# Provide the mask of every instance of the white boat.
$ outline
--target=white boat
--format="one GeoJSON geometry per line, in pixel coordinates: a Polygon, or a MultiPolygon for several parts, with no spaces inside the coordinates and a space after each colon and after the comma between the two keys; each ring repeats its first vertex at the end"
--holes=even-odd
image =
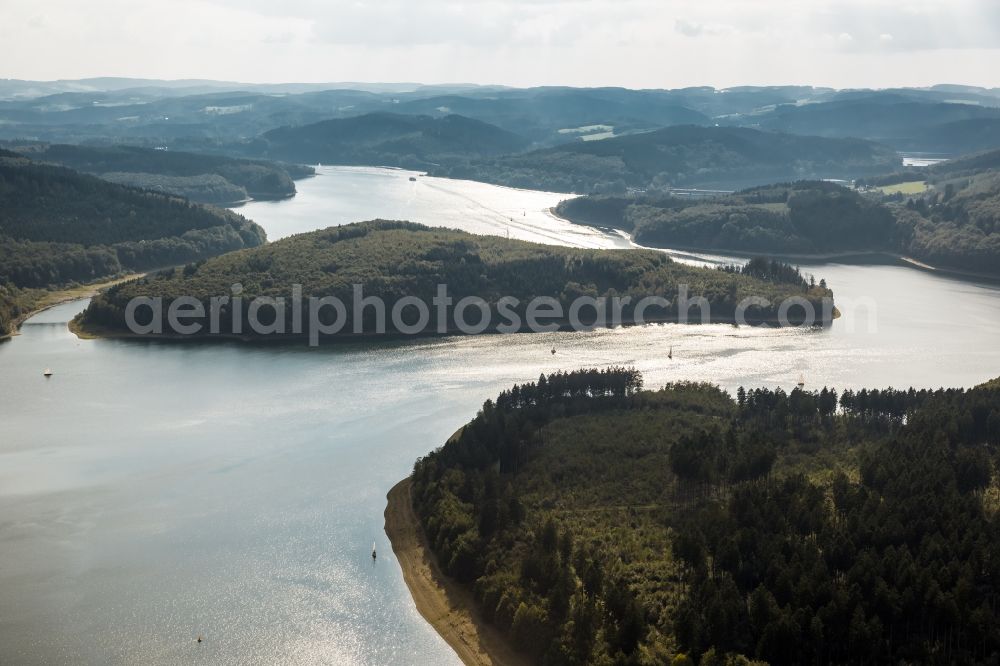
{"type": "Polygon", "coordinates": [[[371,554],[373,560],[377,558],[376,547],[375,542],[373,542],[371,554]]]}
{"type": "Polygon", "coordinates": [[[46,368],[43,373],[44,376],[47,377],[51,377],[53,373],[52,373],[51,369],[47,368],[46,368]]]}
{"type": "Polygon", "coordinates": [[[797,387],[801,389],[805,386],[805,382],[804,375],[800,375],[799,380],[797,384],[797,387]]]}

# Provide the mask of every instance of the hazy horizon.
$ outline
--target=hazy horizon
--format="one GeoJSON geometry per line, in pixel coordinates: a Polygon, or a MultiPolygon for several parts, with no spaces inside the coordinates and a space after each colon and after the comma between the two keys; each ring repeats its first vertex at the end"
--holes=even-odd
{"type": "Polygon", "coordinates": [[[184,87],[180,84],[232,86],[335,86],[380,86],[398,88],[410,87],[414,89],[442,87],[452,88],[467,87],[519,89],[544,88],[616,88],[628,90],[676,90],[688,88],[713,88],[719,90],[746,88],[810,87],[818,89],[826,88],[840,91],[861,90],[930,89],[947,86],[952,87],[981,88],[988,90],[1000,89],[1000,85],[977,84],[958,80],[944,80],[918,85],[893,84],[881,86],[828,86],[811,82],[741,83],[724,86],[715,86],[711,84],[692,84],[683,86],[637,87],[611,83],[587,85],[577,85],[557,83],[545,83],[520,86],[486,81],[482,82],[435,80],[424,81],[410,80],[310,80],[293,79],[285,80],[230,80],[193,77],[163,78],[139,76],[96,75],[71,78],[28,79],[17,77],[0,77],[0,81],[36,82],[45,84],[111,80],[140,82],[145,81],[184,87]]]}
{"type": "Polygon", "coordinates": [[[0,13],[12,29],[0,46],[0,78],[43,81],[117,77],[169,80],[200,79],[246,83],[411,82],[450,85],[455,82],[522,87],[546,85],[658,88],[805,85],[839,88],[923,87],[945,82],[988,87],[998,85],[992,65],[1000,54],[1000,5],[983,0],[961,0],[945,5],[924,0],[819,1],[807,3],[781,0],[747,3],[735,0],[586,2],[579,0],[511,0],[504,2],[462,3],[432,0],[418,4],[391,0],[379,3],[307,0],[289,0],[277,6],[258,0],[154,0],[130,3],[119,0],[96,0],[85,6],[63,0],[41,4],[20,0],[8,0],[0,13]]]}

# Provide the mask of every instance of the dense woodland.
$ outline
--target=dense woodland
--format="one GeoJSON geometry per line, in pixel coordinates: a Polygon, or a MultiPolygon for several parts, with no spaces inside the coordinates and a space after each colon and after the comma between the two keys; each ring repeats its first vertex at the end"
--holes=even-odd
{"type": "Polygon", "coordinates": [[[0,339],[10,335],[13,331],[18,321],[29,314],[43,294],[42,290],[22,289],[16,287],[9,283],[0,282],[0,339]]]}
{"type": "Polygon", "coordinates": [[[106,146],[49,144],[23,144],[19,150],[36,161],[58,164],[121,184],[176,195],[202,203],[221,204],[244,201],[249,197],[257,199],[278,199],[295,195],[296,189],[292,179],[314,174],[312,167],[234,158],[214,155],[119,145],[106,146]]]}
{"type": "Polygon", "coordinates": [[[412,497],[429,543],[446,573],[470,587],[483,615],[538,664],[736,664],[756,660],[774,664],[906,663],[993,664],[1000,658],[1000,498],[996,472],[1000,442],[1000,381],[971,390],[739,390],[735,399],[709,385],[675,384],[658,391],[643,391],[641,375],[627,368],[552,374],[504,392],[443,447],[415,463],[412,497]]]}
{"type": "MultiPolygon", "coordinates": [[[[177,295],[195,296],[208,307],[212,297],[228,296],[234,282],[243,287],[243,320],[254,296],[292,297],[292,284],[302,285],[302,296],[335,296],[347,305],[353,303],[353,285],[362,284],[366,296],[380,296],[389,308],[402,297],[416,296],[430,307],[438,285],[447,285],[449,295],[457,301],[468,296],[480,297],[489,305],[494,323],[506,321],[496,308],[501,297],[513,297],[520,302],[512,308],[524,322],[526,305],[532,298],[544,296],[556,299],[567,313],[569,304],[578,297],[629,297],[634,300],[622,310],[622,322],[631,321],[632,307],[644,296],[663,296],[672,302],[669,309],[652,308],[645,313],[647,318],[670,319],[677,316],[678,285],[687,284],[691,300],[701,295],[710,302],[713,321],[729,321],[738,303],[752,295],[771,300],[772,306],[752,306],[746,313],[749,322],[772,321],[783,298],[796,295],[814,303],[817,315],[823,315],[823,299],[833,297],[830,291],[822,287],[681,265],[656,251],[572,249],[392,221],[371,221],[296,235],[255,249],[222,256],[178,270],[120,285],[95,298],[84,315],[83,324],[123,330],[125,305],[134,295],[163,296],[165,308],[177,295]]],[[[377,321],[374,308],[364,309],[364,321],[354,322],[350,306],[343,332],[373,332],[377,321]]],[[[284,309],[279,333],[293,334],[294,313],[290,305],[284,309]]],[[[223,333],[230,331],[234,312],[228,304],[222,308],[223,333]]],[[[269,306],[261,320],[274,324],[275,310],[269,306]]],[[[327,308],[322,323],[333,324],[337,313],[327,308]]],[[[700,321],[700,309],[691,309],[691,321],[700,321]]],[[[429,331],[437,328],[436,316],[427,323],[429,331]]],[[[593,310],[589,308],[583,318],[590,322],[593,310]]],[[[413,308],[405,315],[417,319],[413,308]]],[[[391,321],[387,316],[387,331],[392,332],[391,321]]]]}
{"type": "MultiPolygon", "coordinates": [[[[578,223],[619,228],[630,232],[639,243],[661,247],[717,249],[762,253],[820,253],[854,251],[888,251],[910,256],[937,266],[995,274],[1000,271],[1000,151],[940,165],[928,170],[930,188],[924,194],[879,196],[876,192],[860,192],[828,182],[800,182],[759,187],[705,200],[655,195],[581,197],[560,203],[558,213],[578,223]]],[[[919,176],[910,171],[866,180],[864,186],[904,182],[919,176]]]]}
{"type": "MultiPolygon", "coordinates": [[[[815,276],[811,276],[808,280],[804,277],[799,268],[778,260],[761,257],[755,257],[743,264],[722,265],[717,268],[721,271],[743,275],[762,280],[777,283],[782,283],[810,289],[816,286],[815,276]]],[[[826,279],[821,279],[819,285],[823,290],[827,289],[826,279]]]]}
{"type": "Polygon", "coordinates": [[[876,174],[895,169],[901,162],[893,151],[874,143],[856,139],[807,137],[742,128],[685,125],[592,141],[573,140],[569,133],[559,146],[523,153],[530,144],[520,136],[492,125],[453,114],[439,118],[379,113],[272,130],[247,146],[246,150],[272,158],[324,163],[396,166],[428,170],[431,174],[550,191],[592,193],[623,193],[629,188],[664,188],[683,185],[756,184],[805,177],[851,177],[861,174],[876,174]]]}
{"type": "Polygon", "coordinates": [[[421,115],[412,116],[389,113],[374,113],[352,118],[332,119],[299,127],[281,127],[268,132],[250,145],[249,150],[274,158],[311,163],[388,166],[429,170],[444,163],[462,162],[475,158],[516,152],[526,147],[527,141],[521,137],[486,123],[457,115],[449,115],[439,118],[421,115]]]}
{"type": "Polygon", "coordinates": [[[104,180],[135,188],[180,196],[192,201],[217,205],[225,205],[247,201],[249,194],[245,188],[234,184],[218,174],[205,174],[194,176],[169,176],[145,173],[114,172],[96,174],[104,180]]]}
{"type": "Polygon", "coordinates": [[[847,188],[826,181],[800,181],[752,188],[729,195],[703,199],[648,195],[632,197],[587,197],[568,200],[559,204],[558,213],[576,222],[620,228],[630,232],[639,243],[654,246],[713,248],[757,252],[824,252],[850,250],[888,250],[895,246],[896,223],[891,210],[847,188]]]}
{"type": "Polygon", "coordinates": [[[900,236],[907,250],[911,255],[933,264],[992,274],[1000,273],[1000,170],[988,170],[969,175],[946,175],[936,178],[932,188],[922,195],[909,198],[904,202],[895,204],[900,236]]]}
{"type": "Polygon", "coordinates": [[[918,194],[907,195],[896,193],[882,196],[883,201],[890,206],[897,218],[897,233],[901,250],[915,257],[936,265],[994,275],[1000,274],[1000,150],[993,150],[939,163],[924,169],[911,169],[861,181],[862,188],[921,181],[926,185],[926,190],[918,194]]]}
{"type": "Polygon", "coordinates": [[[125,272],[146,270],[201,260],[228,251],[259,245],[266,240],[262,228],[232,212],[194,204],[180,198],[120,186],[64,168],[34,163],[15,153],[0,152],[0,286],[0,336],[10,331],[10,323],[23,313],[34,290],[98,280],[125,272]]]}
{"type": "Polygon", "coordinates": [[[819,138],[731,127],[705,127],[686,125],[595,141],[578,141],[524,154],[433,169],[432,173],[527,188],[553,191],[605,194],[623,194],[630,188],[663,190],[672,187],[720,187],[729,189],[792,179],[853,177],[890,171],[900,164],[898,156],[886,147],[865,140],[819,138]]]}
{"type": "Polygon", "coordinates": [[[1000,109],[994,104],[957,103],[953,100],[935,102],[923,100],[907,91],[899,90],[874,94],[861,92],[822,104],[787,104],[778,106],[760,119],[760,127],[799,134],[834,137],[852,136],[872,139],[902,151],[917,151],[948,154],[963,154],[1000,146],[1000,109]]]}

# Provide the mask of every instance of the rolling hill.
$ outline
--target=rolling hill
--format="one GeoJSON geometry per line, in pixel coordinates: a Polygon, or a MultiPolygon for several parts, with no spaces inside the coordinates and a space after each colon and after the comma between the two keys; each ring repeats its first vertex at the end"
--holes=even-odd
{"type": "Polygon", "coordinates": [[[567,192],[625,192],[627,188],[647,189],[673,186],[735,188],[772,182],[809,178],[850,178],[894,169],[902,162],[892,149],[865,140],[810,137],[732,127],[675,126],[649,132],[587,142],[573,142],[524,154],[434,170],[434,174],[474,179],[519,187],[567,192]]]}
{"type": "Polygon", "coordinates": [[[545,88],[513,92],[500,96],[450,95],[400,102],[398,112],[439,116],[454,113],[484,121],[528,138],[537,144],[548,145],[566,142],[574,133],[585,134],[578,128],[609,127],[617,134],[681,124],[710,124],[709,116],[685,106],[678,96],[666,91],[636,91],[617,88],[574,89],[569,88],[545,88]]]}
{"type": "Polygon", "coordinates": [[[17,315],[30,309],[31,299],[25,290],[40,290],[96,280],[121,274],[200,260],[229,251],[262,244],[266,239],[263,229],[243,217],[229,211],[191,203],[185,199],[130,188],[61,167],[36,163],[15,152],[0,151],[0,336],[9,332],[17,315]]]}
{"type": "Polygon", "coordinates": [[[217,155],[199,154],[122,145],[105,146],[52,144],[35,145],[29,144],[19,148],[20,152],[37,161],[57,164],[123,184],[173,194],[203,203],[221,204],[239,202],[251,197],[255,199],[277,199],[293,196],[296,190],[293,178],[314,174],[312,168],[254,160],[238,159],[217,155]]]}
{"type": "Polygon", "coordinates": [[[830,137],[858,137],[874,140],[904,151],[933,152],[957,155],[1000,146],[1000,109],[996,100],[992,105],[930,101],[905,93],[883,93],[878,95],[848,96],[827,102],[797,105],[782,105],[767,113],[757,116],[740,117],[734,121],[739,124],[752,124],[763,129],[830,137]]]}
{"type": "Polygon", "coordinates": [[[252,145],[253,150],[271,158],[310,163],[393,166],[413,168],[428,168],[440,163],[506,154],[522,149],[528,143],[524,138],[483,122],[457,115],[434,118],[427,116],[410,116],[391,113],[374,113],[350,118],[328,120],[304,126],[279,128],[268,132],[252,145]]]}

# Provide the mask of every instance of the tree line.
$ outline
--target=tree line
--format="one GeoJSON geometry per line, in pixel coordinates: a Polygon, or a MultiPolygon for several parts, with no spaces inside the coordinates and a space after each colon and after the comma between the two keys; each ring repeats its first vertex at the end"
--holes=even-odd
{"type": "Polygon", "coordinates": [[[995,494],[1000,432],[1000,392],[996,384],[969,390],[739,390],[734,399],[710,385],[675,384],[658,391],[642,391],[641,376],[631,368],[552,374],[503,392],[448,443],[415,463],[412,499],[432,549],[445,572],[471,587],[482,614],[538,664],[746,663],[757,659],[776,664],[881,662],[934,663],[991,663],[1000,657],[1000,534],[995,494]]]}

